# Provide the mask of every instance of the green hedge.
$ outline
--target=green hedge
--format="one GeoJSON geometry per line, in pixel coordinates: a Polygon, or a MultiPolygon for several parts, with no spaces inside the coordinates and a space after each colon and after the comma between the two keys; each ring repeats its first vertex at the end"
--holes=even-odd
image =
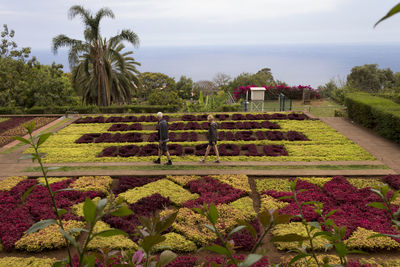
{"type": "Polygon", "coordinates": [[[125,105],[123,106],[111,106],[107,107],[89,106],[57,106],[37,107],[33,107],[29,109],[13,108],[4,107],[0,107],[0,114],[54,114],[77,113],[81,114],[114,113],[155,113],[159,111],[166,112],[174,112],[178,111],[179,107],[177,106],[165,106],[143,105],[125,105]]]}
{"type": "Polygon", "coordinates": [[[382,136],[400,144],[400,105],[393,102],[387,99],[370,95],[366,93],[352,93],[345,96],[345,104],[347,108],[349,118],[358,123],[368,128],[372,129],[382,136]]]}

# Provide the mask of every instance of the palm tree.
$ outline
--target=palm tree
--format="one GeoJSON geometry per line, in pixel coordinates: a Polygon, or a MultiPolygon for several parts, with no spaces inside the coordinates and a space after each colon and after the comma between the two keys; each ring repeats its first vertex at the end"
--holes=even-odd
{"type": "Polygon", "coordinates": [[[98,103],[96,105],[109,106],[112,102],[119,103],[130,103],[131,91],[137,87],[138,80],[135,76],[138,72],[135,65],[140,65],[130,56],[134,52],[122,52],[125,47],[121,42],[127,41],[136,47],[139,45],[139,38],[133,31],[124,29],[118,34],[108,39],[100,37],[100,20],[104,17],[109,17],[114,18],[113,12],[107,8],[102,8],[93,16],[89,10],[86,10],[81,6],[76,5],[71,7],[69,11],[69,18],[72,19],[79,15],[82,19],[85,27],[84,34],[84,41],[69,38],[68,36],[61,34],[53,38],[53,52],[57,53],[58,48],[65,46],[70,48],[68,57],[72,72],[72,78],[74,84],[82,94],[83,100],[86,104],[98,103]]]}

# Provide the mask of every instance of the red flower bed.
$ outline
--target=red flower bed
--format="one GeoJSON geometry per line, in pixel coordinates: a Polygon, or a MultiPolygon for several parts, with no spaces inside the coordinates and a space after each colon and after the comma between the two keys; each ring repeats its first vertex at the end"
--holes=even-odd
{"type": "Polygon", "coordinates": [[[19,125],[28,121],[34,119],[34,117],[14,117],[0,123],[0,134],[19,125]]]}
{"type": "Polygon", "coordinates": [[[191,181],[184,186],[193,193],[197,193],[201,196],[195,200],[191,200],[184,203],[183,206],[190,208],[201,207],[204,203],[209,204],[213,203],[217,205],[218,204],[228,203],[236,200],[242,197],[248,195],[243,191],[235,188],[227,184],[222,183],[216,179],[208,177],[204,177],[203,179],[191,181]]]}
{"type": "Polygon", "coordinates": [[[127,176],[120,176],[115,178],[118,179],[118,186],[114,189],[113,190],[114,194],[118,194],[124,192],[128,190],[136,187],[140,187],[144,185],[158,180],[164,178],[159,176],[155,177],[147,177],[127,176]]]}
{"type": "MultiPolygon", "coordinates": [[[[16,242],[21,238],[25,231],[29,229],[32,224],[43,219],[55,219],[56,217],[52,205],[50,196],[48,194],[47,188],[37,185],[31,193],[26,199],[25,203],[21,203],[21,198],[28,188],[37,184],[37,181],[28,179],[21,182],[9,191],[4,192],[0,192],[0,239],[3,246],[7,251],[11,250],[16,242]]],[[[66,209],[68,212],[61,217],[66,220],[73,219],[79,219],[71,212],[70,207],[76,203],[83,202],[86,197],[92,198],[104,195],[98,192],[64,191],[58,193],[55,198],[58,208],[66,209]]],[[[66,188],[74,180],[68,179],[51,185],[53,191],[66,188]]]]}
{"type": "MultiPolygon", "coordinates": [[[[358,189],[352,185],[342,176],[338,176],[326,183],[322,189],[315,185],[304,181],[299,181],[295,190],[305,189],[308,191],[298,193],[298,199],[300,203],[311,201],[318,201],[322,203],[324,214],[326,214],[332,210],[339,210],[330,217],[338,226],[346,227],[346,239],[359,227],[362,227],[376,232],[388,234],[397,234],[396,230],[393,229],[389,214],[385,211],[375,208],[366,205],[371,202],[380,202],[379,197],[374,194],[369,188],[358,189]]],[[[305,219],[308,221],[322,220],[310,205],[306,205],[303,210],[305,219]]],[[[280,213],[295,215],[299,214],[299,210],[293,201],[289,199],[284,200],[290,205],[280,210],[280,213]]],[[[265,191],[263,194],[267,194],[275,198],[291,195],[290,192],[265,191]]],[[[397,206],[393,205],[393,211],[397,210],[397,206]]],[[[295,217],[293,221],[300,219],[295,217]]]]}
{"type": "Polygon", "coordinates": [[[288,154],[284,146],[282,145],[265,145],[263,148],[264,154],[267,156],[287,156],[288,154]]]}
{"type": "Polygon", "coordinates": [[[382,178],[383,182],[387,183],[396,190],[400,190],[400,175],[388,175],[382,178]]]}
{"type": "MultiPolygon", "coordinates": [[[[130,234],[134,234],[137,228],[137,226],[141,225],[139,220],[139,216],[145,216],[147,217],[159,210],[161,210],[171,205],[170,199],[162,197],[160,194],[153,194],[153,195],[141,199],[137,202],[133,204],[129,205],[129,207],[134,213],[130,215],[126,216],[119,217],[110,215],[104,216],[103,221],[111,225],[112,227],[120,229],[130,234]]],[[[137,237],[133,239],[137,242],[137,237]]]]}
{"type": "Polygon", "coordinates": [[[191,267],[196,266],[196,264],[197,258],[193,256],[187,256],[179,255],[175,260],[164,266],[167,267],[191,267]]]}

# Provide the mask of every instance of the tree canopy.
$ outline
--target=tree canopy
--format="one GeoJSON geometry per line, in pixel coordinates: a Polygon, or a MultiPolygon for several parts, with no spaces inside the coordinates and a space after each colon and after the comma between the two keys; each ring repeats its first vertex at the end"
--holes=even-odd
{"type": "Polygon", "coordinates": [[[77,5],[70,7],[69,14],[71,20],[77,16],[81,17],[84,25],[84,40],[72,39],[65,35],[61,34],[53,38],[53,50],[55,54],[60,47],[69,47],[69,60],[72,70],[72,77],[74,86],[82,93],[83,102],[87,104],[95,104],[103,106],[107,106],[113,103],[122,104],[131,102],[131,98],[132,92],[136,90],[138,83],[136,65],[141,65],[132,58],[132,52],[123,52],[125,47],[121,42],[126,41],[137,47],[139,44],[139,37],[131,30],[125,29],[116,35],[107,39],[102,37],[100,33],[100,21],[106,17],[115,18],[114,14],[109,8],[102,8],[93,15],[90,11],[85,9],[82,6],[77,5]]]}

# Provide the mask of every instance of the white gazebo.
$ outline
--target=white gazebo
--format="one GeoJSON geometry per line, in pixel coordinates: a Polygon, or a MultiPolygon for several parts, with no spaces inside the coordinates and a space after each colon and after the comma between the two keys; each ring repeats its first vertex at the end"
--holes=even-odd
{"type": "Polygon", "coordinates": [[[250,111],[264,111],[264,103],[266,87],[250,87],[251,98],[250,107],[250,111]]]}

